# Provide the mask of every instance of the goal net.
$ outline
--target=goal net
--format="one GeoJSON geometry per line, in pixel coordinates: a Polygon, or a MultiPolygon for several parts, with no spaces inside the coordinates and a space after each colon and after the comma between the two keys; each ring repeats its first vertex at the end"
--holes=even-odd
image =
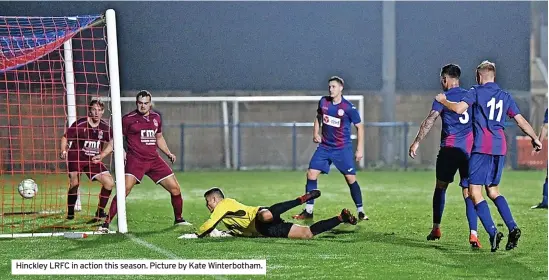
{"type": "MultiPolygon", "coordinates": [[[[88,104],[92,99],[119,93],[118,82],[118,67],[109,67],[110,55],[116,52],[116,41],[109,37],[107,25],[114,25],[114,10],[106,15],[94,15],[63,17],[26,17],[0,16],[0,120],[0,229],[0,237],[37,236],[59,235],[68,231],[93,232],[99,223],[91,222],[98,207],[100,184],[89,180],[85,173],[81,173],[75,219],[67,220],[67,195],[69,187],[67,160],[61,158],[61,138],[73,123],[88,116],[88,104]],[[26,199],[18,192],[18,184],[25,179],[33,179],[38,187],[37,195],[26,199]],[[116,89],[111,86],[113,74],[109,71],[116,71],[116,89]]],[[[120,108],[111,108],[115,102],[105,108],[103,118],[107,123],[112,124],[113,110],[120,115],[120,108]]],[[[112,156],[103,161],[114,177],[112,156]]],[[[69,145],[79,139],[69,139],[69,145]]]]}

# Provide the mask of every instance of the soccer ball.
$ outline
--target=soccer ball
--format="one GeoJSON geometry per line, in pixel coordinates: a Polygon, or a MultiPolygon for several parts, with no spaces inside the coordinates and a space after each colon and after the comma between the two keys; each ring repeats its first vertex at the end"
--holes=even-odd
{"type": "Polygon", "coordinates": [[[18,188],[19,193],[23,198],[28,199],[33,198],[36,194],[38,191],[38,186],[34,180],[30,179],[25,179],[19,183],[18,188]]]}

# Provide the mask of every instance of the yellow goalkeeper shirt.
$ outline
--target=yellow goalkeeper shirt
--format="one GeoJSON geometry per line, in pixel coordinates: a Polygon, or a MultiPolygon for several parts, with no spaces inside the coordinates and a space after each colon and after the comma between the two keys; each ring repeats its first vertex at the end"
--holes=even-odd
{"type": "Polygon", "coordinates": [[[207,221],[201,225],[197,233],[198,236],[203,237],[216,227],[216,226],[221,220],[233,235],[251,237],[260,235],[255,228],[255,218],[260,206],[253,207],[242,204],[231,198],[226,198],[219,202],[207,221]]]}

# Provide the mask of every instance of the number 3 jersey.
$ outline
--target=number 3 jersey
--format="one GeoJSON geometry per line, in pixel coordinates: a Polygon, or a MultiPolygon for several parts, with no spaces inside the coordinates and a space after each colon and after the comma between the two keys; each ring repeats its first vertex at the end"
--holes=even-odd
{"type": "Polygon", "coordinates": [[[122,126],[123,134],[126,138],[127,144],[127,153],[140,159],[147,160],[155,159],[160,156],[157,151],[156,134],[162,132],[162,124],[161,117],[158,113],[151,110],[148,115],[144,115],[135,110],[122,117],[122,126]]]}
{"type": "Polygon", "coordinates": [[[340,149],[346,147],[350,147],[351,143],[351,124],[357,124],[361,123],[361,118],[355,106],[346,99],[342,98],[341,102],[337,104],[333,104],[330,97],[322,97],[318,103],[317,114],[321,117],[322,127],[322,139],[321,146],[334,149],[340,149]]]}
{"type": "MultiPolygon", "coordinates": [[[[442,120],[441,142],[440,146],[443,147],[458,148],[468,155],[470,155],[472,149],[473,143],[472,112],[472,108],[468,108],[467,111],[462,114],[455,113],[442,105],[439,101],[434,100],[432,106],[432,110],[439,112],[442,120]]],[[[460,102],[467,93],[468,91],[459,87],[448,89],[445,93],[447,100],[454,102],[460,102]]]]}
{"type": "Polygon", "coordinates": [[[473,124],[474,136],[473,153],[479,153],[493,155],[506,155],[507,150],[507,146],[504,129],[506,119],[503,114],[513,118],[520,113],[518,107],[510,94],[500,89],[496,83],[491,82],[483,85],[478,85],[474,86],[470,89],[462,100],[468,104],[473,110],[473,124]]]}
{"type": "Polygon", "coordinates": [[[65,136],[67,138],[69,146],[69,158],[79,161],[87,161],[101,152],[106,144],[111,140],[112,134],[112,130],[107,122],[100,120],[98,127],[93,127],[89,124],[87,116],[86,118],[81,118],[72,124],[66,131],[65,136]]]}

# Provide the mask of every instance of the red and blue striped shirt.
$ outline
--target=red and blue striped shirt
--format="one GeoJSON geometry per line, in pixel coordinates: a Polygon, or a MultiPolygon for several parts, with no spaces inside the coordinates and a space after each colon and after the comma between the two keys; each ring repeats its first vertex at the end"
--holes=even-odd
{"type": "MultiPolygon", "coordinates": [[[[440,147],[453,147],[458,148],[468,155],[470,155],[472,149],[473,143],[472,109],[470,106],[463,114],[458,114],[450,110],[434,99],[432,106],[432,109],[440,113],[442,121],[441,142],[440,147]]],[[[454,102],[459,102],[466,95],[468,91],[459,87],[452,88],[445,92],[448,100],[454,102]]]]}
{"type": "Polygon", "coordinates": [[[327,148],[339,149],[351,146],[351,124],[358,124],[362,122],[358,111],[354,105],[346,99],[342,98],[341,102],[334,105],[329,95],[321,98],[318,104],[317,112],[321,118],[322,124],[322,141],[320,145],[327,148]]]}
{"type": "Polygon", "coordinates": [[[479,85],[473,86],[462,100],[473,108],[473,122],[474,142],[472,152],[493,155],[506,155],[507,149],[507,144],[504,131],[506,119],[504,114],[511,118],[513,118],[520,113],[519,108],[510,94],[500,88],[496,83],[491,82],[483,85],[479,85]]]}

